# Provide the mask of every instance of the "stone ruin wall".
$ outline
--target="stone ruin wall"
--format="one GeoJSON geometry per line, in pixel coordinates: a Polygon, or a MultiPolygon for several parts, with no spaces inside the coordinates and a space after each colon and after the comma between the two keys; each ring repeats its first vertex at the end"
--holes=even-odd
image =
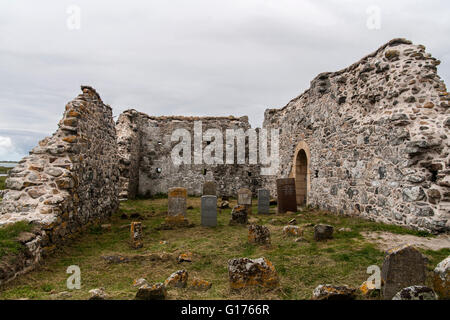
{"type": "Polygon", "coordinates": [[[31,268],[47,254],[91,224],[95,224],[107,219],[118,208],[119,176],[118,156],[115,127],[111,108],[103,103],[96,91],[89,87],[82,87],[82,94],[67,104],[63,118],[59,123],[59,129],[50,137],[44,139],[11,171],[6,183],[7,191],[0,206],[0,225],[27,220],[35,226],[23,241],[27,248],[26,252],[13,263],[3,259],[0,263],[0,284],[31,268]]]}
{"type": "Polygon", "coordinates": [[[436,232],[448,231],[450,227],[449,97],[446,87],[437,74],[438,61],[425,52],[425,48],[401,39],[395,39],[348,68],[338,72],[321,74],[311,82],[311,88],[281,109],[265,110],[265,129],[280,128],[280,172],[271,178],[260,176],[260,165],[231,165],[173,165],[170,154],[175,143],[170,140],[174,129],[185,128],[192,133],[195,120],[203,121],[203,133],[209,128],[226,129],[250,129],[247,117],[152,117],[133,110],[124,111],[115,125],[110,107],[104,104],[94,89],[82,86],[83,93],[67,104],[64,116],[52,137],[45,138],[11,171],[6,184],[7,190],[0,205],[0,225],[26,220],[34,225],[33,231],[21,240],[28,249],[15,264],[0,260],[0,284],[33,267],[44,256],[88,226],[106,220],[118,207],[119,198],[166,194],[169,187],[186,187],[190,195],[201,195],[203,182],[215,179],[219,195],[234,196],[239,188],[248,187],[255,193],[262,185],[270,190],[272,197],[276,197],[275,178],[294,176],[293,159],[299,145],[308,150],[308,204],[339,213],[351,214],[374,220],[436,232]]]}
{"type": "MultiPolygon", "coordinates": [[[[341,71],[333,73],[322,73],[311,82],[311,88],[279,110],[273,108],[265,111],[264,128],[281,128],[280,139],[281,162],[279,177],[293,176],[294,154],[299,143],[305,143],[309,148],[310,156],[308,160],[310,184],[308,195],[308,204],[335,212],[355,215],[382,222],[406,226],[435,232],[448,231],[450,227],[450,184],[449,129],[450,125],[449,98],[446,86],[437,74],[437,66],[440,62],[425,52],[425,47],[400,39],[394,39],[369,56],[341,71]]],[[[276,191],[274,177],[266,182],[273,196],[276,191]]]]}
{"type": "MultiPolygon", "coordinates": [[[[202,191],[203,182],[213,180],[217,183],[217,191],[219,196],[235,196],[238,189],[243,187],[250,188],[256,196],[256,190],[261,187],[260,170],[259,165],[250,165],[248,159],[248,140],[246,148],[246,165],[228,164],[209,165],[205,164],[182,164],[178,166],[174,165],[171,156],[172,149],[178,142],[171,142],[172,131],[183,128],[191,132],[191,142],[192,156],[194,151],[194,121],[202,121],[202,133],[209,129],[220,129],[223,135],[224,141],[223,150],[225,163],[226,151],[225,129],[239,129],[248,130],[250,126],[247,117],[236,118],[232,117],[184,117],[180,116],[154,117],[132,110],[128,110],[121,114],[117,122],[117,131],[120,156],[121,184],[121,198],[133,198],[137,196],[147,197],[159,194],[167,194],[169,187],[183,187],[187,189],[189,195],[200,196],[202,191]]],[[[203,149],[208,144],[203,139],[203,149]]]]}

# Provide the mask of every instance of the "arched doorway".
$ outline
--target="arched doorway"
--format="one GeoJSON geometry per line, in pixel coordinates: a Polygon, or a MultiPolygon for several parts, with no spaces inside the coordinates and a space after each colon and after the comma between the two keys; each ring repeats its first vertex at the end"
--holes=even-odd
{"type": "Polygon", "coordinates": [[[300,150],[297,154],[295,165],[296,170],[295,171],[296,198],[297,204],[299,206],[306,206],[307,202],[307,163],[307,156],[304,150],[300,150]]]}
{"type": "Polygon", "coordinates": [[[295,179],[296,191],[296,199],[298,207],[305,207],[308,203],[308,194],[310,191],[310,183],[311,179],[310,174],[310,158],[311,158],[309,146],[307,145],[305,141],[300,141],[297,146],[295,151],[294,156],[292,163],[292,167],[293,169],[290,176],[295,179]]]}

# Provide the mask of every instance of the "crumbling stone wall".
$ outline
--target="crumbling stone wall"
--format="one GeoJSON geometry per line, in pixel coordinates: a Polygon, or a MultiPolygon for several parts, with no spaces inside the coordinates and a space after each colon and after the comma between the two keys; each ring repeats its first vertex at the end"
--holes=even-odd
{"type": "Polygon", "coordinates": [[[140,130],[139,126],[140,122],[138,117],[139,113],[135,111],[130,111],[122,113],[119,117],[116,125],[118,149],[119,153],[120,183],[120,198],[124,199],[128,198],[133,199],[137,196],[139,183],[139,170],[141,151],[140,130]]]}
{"type": "MultiPolygon", "coordinates": [[[[445,85],[437,74],[437,66],[440,62],[425,52],[425,47],[403,39],[394,39],[362,60],[343,70],[332,73],[322,73],[311,82],[311,87],[280,110],[270,109],[265,111],[264,128],[281,128],[280,139],[281,162],[279,177],[293,176],[295,163],[294,154],[303,145],[308,158],[308,204],[336,212],[352,214],[375,220],[436,232],[448,230],[450,226],[450,217],[449,96],[445,85]]],[[[275,176],[267,181],[267,185],[275,195],[275,176]]]]}
{"type": "MultiPolygon", "coordinates": [[[[238,189],[243,187],[250,188],[256,195],[256,189],[261,187],[260,170],[259,165],[250,165],[248,159],[248,139],[246,143],[246,164],[225,164],[226,150],[226,129],[242,129],[246,132],[250,127],[247,117],[236,118],[232,117],[184,117],[180,116],[154,117],[132,110],[128,110],[121,114],[117,122],[117,129],[120,152],[121,172],[121,196],[131,198],[137,195],[144,196],[152,196],[160,193],[165,194],[170,187],[186,187],[189,195],[201,195],[203,182],[212,180],[216,181],[219,195],[235,196],[238,189]],[[209,129],[220,129],[223,135],[224,164],[213,165],[203,164],[188,164],[175,165],[171,158],[171,151],[178,142],[171,142],[172,133],[177,129],[183,128],[188,130],[191,134],[192,141],[191,150],[194,155],[194,121],[201,121],[203,134],[209,129]]],[[[206,148],[207,142],[203,141],[202,148],[206,148]]]]}
{"type": "Polygon", "coordinates": [[[18,264],[0,264],[0,283],[5,281],[34,266],[45,255],[90,224],[99,222],[106,219],[118,208],[119,174],[119,161],[115,127],[111,108],[103,103],[100,97],[93,88],[82,86],[82,94],[67,104],[58,130],[50,137],[44,139],[11,171],[6,183],[7,191],[0,206],[0,225],[26,220],[35,225],[33,232],[24,242],[27,248],[26,259],[18,264]]]}

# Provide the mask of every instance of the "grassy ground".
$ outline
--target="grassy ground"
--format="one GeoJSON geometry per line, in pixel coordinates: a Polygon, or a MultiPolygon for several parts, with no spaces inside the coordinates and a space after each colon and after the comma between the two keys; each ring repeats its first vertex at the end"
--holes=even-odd
{"type": "Polygon", "coordinates": [[[1,176],[0,179],[0,190],[4,190],[5,188],[5,181],[7,177],[3,176],[1,176]]]}
{"type": "MultiPolygon", "coordinates": [[[[104,231],[98,227],[93,227],[90,231],[49,258],[39,269],[20,277],[0,289],[0,299],[28,298],[33,299],[50,299],[52,293],[66,291],[67,267],[76,264],[81,268],[82,289],[70,291],[71,299],[89,299],[89,290],[98,287],[104,287],[111,299],[133,299],[137,290],[132,285],[134,279],[144,277],[151,283],[164,281],[172,272],[181,269],[189,270],[189,278],[197,277],[213,282],[212,288],[206,292],[198,292],[191,289],[172,289],[168,291],[169,299],[310,299],[314,288],[321,283],[344,284],[356,287],[368,278],[367,267],[374,264],[382,267],[383,253],[364,239],[359,232],[376,230],[423,236],[428,235],[402,228],[310,210],[289,215],[251,216],[252,220],[270,227],[272,245],[268,248],[247,244],[247,227],[228,225],[231,209],[223,210],[218,214],[218,226],[214,228],[204,228],[200,226],[200,198],[188,198],[188,206],[195,208],[188,211],[188,219],[195,224],[194,228],[174,230],[156,230],[163,220],[167,207],[167,199],[139,200],[122,202],[120,211],[111,218],[112,231],[104,231]],[[247,257],[251,258],[266,257],[273,263],[280,277],[280,289],[268,291],[259,289],[231,292],[228,283],[227,260],[235,257],[247,257]],[[305,237],[309,242],[294,242],[293,238],[282,236],[282,227],[295,217],[299,225],[310,223],[326,223],[335,226],[335,239],[319,243],[312,240],[312,228],[305,228],[305,237]],[[193,262],[179,264],[173,259],[162,261],[142,260],[119,264],[108,264],[101,255],[129,255],[166,252],[176,257],[180,252],[193,252],[193,262]],[[121,213],[141,213],[145,236],[144,248],[137,250],[129,249],[129,219],[121,219],[121,213]],[[341,227],[351,228],[352,232],[338,232],[341,227]]],[[[429,257],[428,271],[431,272],[435,265],[450,254],[450,249],[423,252],[429,257]]]]}
{"type": "Polygon", "coordinates": [[[0,258],[6,255],[11,254],[16,254],[25,247],[15,240],[21,232],[25,232],[30,231],[31,227],[29,223],[21,221],[16,223],[12,225],[8,225],[4,227],[0,227],[0,258]]]}
{"type": "Polygon", "coordinates": [[[6,174],[13,168],[7,167],[0,166],[0,174],[6,174]]]}

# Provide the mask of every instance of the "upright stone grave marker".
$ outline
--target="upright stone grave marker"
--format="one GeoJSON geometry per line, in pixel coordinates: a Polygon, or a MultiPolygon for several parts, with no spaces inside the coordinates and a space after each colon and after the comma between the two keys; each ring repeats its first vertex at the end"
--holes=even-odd
{"type": "Polygon", "coordinates": [[[186,216],[187,192],[188,191],[184,188],[170,188],[168,194],[168,215],[171,216],[181,215],[186,216]]]}
{"type": "Polygon", "coordinates": [[[387,251],[384,262],[382,267],[381,276],[384,283],[383,290],[383,298],[390,300],[401,290],[407,287],[418,285],[424,285],[426,278],[426,269],[425,260],[422,254],[414,247],[410,245],[405,245],[393,248],[387,251]]]}
{"type": "Polygon", "coordinates": [[[252,193],[249,189],[245,188],[242,188],[238,190],[238,205],[243,206],[246,208],[247,215],[252,213],[252,193]]]}
{"type": "Polygon", "coordinates": [[[217,226],[217,196],[213,195],[206,195],[201,197],[201,222],[202,226],[209,227],[213,227],[217,226]]]}
{"type": "Polygon", "coordinates": [[[213,181],[206,181],[203,185],[203,190],[202,195],[204,196],[209,195],[216,196],[216,183],[213,181]]]}
{"type": "Polygon", "coordinates": [[[295,183],[295,179],[291,178],[284,179],[276,179],[277,187],[277,193],[278,213],[285,213],[289,211],[296,212],[297,210],[296,194],[295,183]]]}
{"type": "Polygon", "coordinates": [[[138,249],[143,247],[143,238],[142,223],[140,222],[133,222],[132,221],[130,230],[131,242],[131,247],[134,249],[138,249]]]}
{"type": "Polygon", "coordinates": [[[270,212],[270,194],[269,190],[265,189],[259,189],[258,192],[258,214],[269,214],[270,212]]]}

